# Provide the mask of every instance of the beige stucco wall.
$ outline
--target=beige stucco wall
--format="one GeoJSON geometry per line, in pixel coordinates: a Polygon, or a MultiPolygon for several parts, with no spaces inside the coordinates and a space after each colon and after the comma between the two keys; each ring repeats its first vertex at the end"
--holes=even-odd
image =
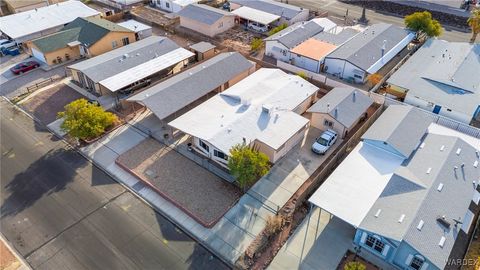
{"type": "Polygon", "coordinates": [[[130,44],[135,42],[136,41],[135,34],[134,32],[110,32],[101,39],[94,44],[88,48],[90,58],[99,55],[117,48],[123,47],[124,46],[122,40],[123,38],[127,37],[129,38],[129,42],[130,44]],[[117,42],[117,47],[113,48],[112,44],[113,40],[117,42]]]}
{"type": "Polygon", "coordinates": [[[331,129],[338,133],[342,139],[343,138],[347,129],[340,123],[332,117],[330,115],[323,113],[312,113],[311,120],[311,124],[312,126],[321,130],[324,131],[328,129],[331,129]],[[323,123],[327,120],[333,123],[333,126],[327,126],[323,123]]]}
{"type": "Polygon", "coordinates": [[[204,24],[194,20],[184,17],[180,17],[180,24],[181,26],[195,31],[208,36],[212,37],[227,30],[231,28],[235,25],[235,20],[234,16],[225,16],[219,20],[211,25],[204,24]]]}
{"type": "MultiPolygon", "coordinates": [[[[66,59],[65,55],[68,54],[71,60],[72,59],[79,59],[80,57],[80,51],[79,46],[71,47],[67,47],[59,49],[58,50],[46,53],[43,54],[48,65],[54,65],[53,61],[57,59],[57,57],[61,57],[62,61],[66,61],[66,59]]],[[[29,41],[25,44],[27,44],[28,51],[32,56],[32,48],[34,48],[40,51],[31,41],[29,41]]]]}
{"type": "Polygon", "coordinates": [[[7,7],[11,13],[18,13],[43,7],[47,6],[47,2],[46,1],[38,2],[40,3],[35,3],[28,5],[27,5],[20,7],[16,7],[16,8],[10,4],[10,2],[15,1],[20,1],[18,0],[11,0],[7,2],[6,1],[7,7]]]}

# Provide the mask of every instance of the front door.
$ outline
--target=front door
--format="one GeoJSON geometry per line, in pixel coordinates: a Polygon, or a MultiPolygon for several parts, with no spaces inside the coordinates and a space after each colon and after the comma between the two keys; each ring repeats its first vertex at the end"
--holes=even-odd
{"type": "Polygon", "coordinates": [[[438,114],[440,112],[441,108],[441,106],[437,105],[436,104],[433,110],[433,113],[438,114]]]}

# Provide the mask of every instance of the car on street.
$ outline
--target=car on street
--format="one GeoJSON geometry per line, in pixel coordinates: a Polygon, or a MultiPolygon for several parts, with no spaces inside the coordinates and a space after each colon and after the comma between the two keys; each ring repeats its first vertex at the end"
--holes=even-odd
{"type": "Polygon", "coordinates": [[[0,39],[0,50],[9,48],[17,45],[15,41],[10,40],[6,39],[0,39]]]}
{"type": "Polygon", "coordinates": [[[312,146],[312,150],[313,152],[321,155],[325,154],[332,145],[336,143],[338,136],[338,134],[334,131],[330,129],[324,131],[315,141],[312,146]]]}
{"type": "Polygon", "coordinates": [[[39,67],[40,65],[38,62],[34,61],[29,61],[27,62],[23,62],[18,64],[14,66],[9,70],[13,71],[11,72],[17,75],[34,69],[39,67]]]}

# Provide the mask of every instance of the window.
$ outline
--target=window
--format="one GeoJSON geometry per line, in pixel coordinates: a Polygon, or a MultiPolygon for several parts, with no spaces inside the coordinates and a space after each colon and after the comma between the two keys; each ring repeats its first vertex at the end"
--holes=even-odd
{"type": "Polygon", "coordinates": [[[123,38],[122,37],[122,41],[124,46],[129,44],[129,38],[127,37],[123,38]]]}
{"type": "Polygon", "coordinates": [[[199,144],[201,148],[202,148],[207,152],[209,152],[209,146],[203,141],[199,139],[199,144]]]}
{"type": "Polygon", "coordinates": [[[227,160],[228,160],[228,156],[224,153],[215,149],[214,152],[214,156],[215,156],[222,159],[227,160]]]}
{"type": "Polygon", "coordinates": [[[415,256],[412,260],[410,264],[410,266],[411,268],[416,270],[420,270],[424,263],[424,259],[419,256],[415,256]]]}
{"type": "Polygon", "coordinates": [[[117,41],[112,41],[112,48],[116,48],[118,46],[117,41]]]}
{"type": "Polygon", "coordinates": [[[166,2],[165,5],[166,3],[166,8],[170,8],[170,3],[166,2]]]}
{"type": "Polygon", "coordinates": [[[287,51],[285,50],[281,50],[282,53],[285,57],[287,55],[287,51]]]}
{"type": "Polygon", "coordinates": [[[363,77],[359,75],[355,74],[354,73],[354,77],[359,79],[363,79],[363,77]]]}
{"type": "Polygon", "coordinates": [[[324,122],[324,126],[332,127],[333,126],[333,122],[326,120],[324,122]]]}
{"type": "Polygon", "coordinates": [[[382,253],[385,246],[385,244],[379,239],[370,235],[368,235],[365,243],[367,246],[380,253],[382,253]]]}
{"type": "Polygon", "coordinates": [[[218,28],[222,28],[223,26],[223,22],[220,22],[218,28]]]}

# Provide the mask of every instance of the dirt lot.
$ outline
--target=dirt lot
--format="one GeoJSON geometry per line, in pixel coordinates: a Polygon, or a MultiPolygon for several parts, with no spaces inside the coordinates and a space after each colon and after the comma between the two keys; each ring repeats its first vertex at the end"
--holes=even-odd
{"type": "Polygon", "coordinates": [[[45,124],[48,124],[56,120],[58,112],[63,111],[64,106],[73,101],[80,98],[84,97],[79,93],[62,83],[61,83],[48,89],[44,90],[38,90],[38,94],[35,93],[21,104],[23,108],[34,115],[39,119],[45,124]]]}
{"type": "Polygon", "coordinates": [[[223,216],[225,212],[233,206],[242,193],[234,186],[218,177],[177,152],[152,139],[146,139],[138,145],[121,155],[117,160],[120,165],[131,170],[137,175],[154,187],[162,196],[171,201],[195,219],[200,222],[205,226],[211,226],[223,216]]]}
{"type": "Polygon", "coordinates": [[[0,241],[0,270],[14,270],[19,268],[21,264],[5,245],[3,241],[0,241]]]}
{"type": "Polygon", "coordinates": [[[235,50],[245,53],[250,53],[250,45],[253,39],[253,38],[257,37],[264,38],[256,35],[254,33],[243,30],[241,26],[237,26],[225,32],[218,35],[217,38],[224,46],[229,47],[235,50]]]}

